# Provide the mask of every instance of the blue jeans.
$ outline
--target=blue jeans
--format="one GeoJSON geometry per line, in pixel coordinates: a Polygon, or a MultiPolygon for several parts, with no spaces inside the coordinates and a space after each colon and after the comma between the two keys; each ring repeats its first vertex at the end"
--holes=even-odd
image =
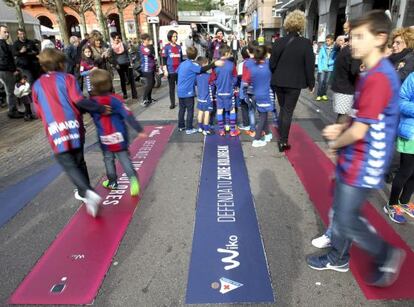
{"type": "Polygon", "coordinates": [[[374,232],[369,229],[368,225],[361,216],[361,210],[368,196],[371,189],[365,188],[355,187],[345,184],[337,179],[335,190],[333,207],[332,236],[331,240],[332,246],[331,250],[328,254],[328,258],[331,263],[342,263],[349,260],[349,250],[353,241],[361,248],[373,256],[377,264],[383,263],[385,259],[390,246],[384,241],[374,232]]]}
{"type": "Polygon", "coordinates": [[[250,125],[250,129],[251,131],[255,131],[256,129],[256,105],[253,97],[249,95],[248,96],[245,100],[245,101],[248,106],[248,112],[250,125]]]}
{"type": "Polygon", "coordinates": [[[326,95],[330,78],[332,72],[324,71],[318,73],[318,87],[317,96],[322,96],[326,95]]]}
{"type": "Polygon", "coordinates": [[[115,162],[115,157],[118,159],[122,166],[124,171],[128,178],[136,177],[138,179],[137,175],[130,159],[128,151],[124,150],[125,151],[113,152],[107,151],[103,151],[104,160],[106,171],[107,177],[110,183],[116,183],[117,179],[117,176],[115,162]]]}

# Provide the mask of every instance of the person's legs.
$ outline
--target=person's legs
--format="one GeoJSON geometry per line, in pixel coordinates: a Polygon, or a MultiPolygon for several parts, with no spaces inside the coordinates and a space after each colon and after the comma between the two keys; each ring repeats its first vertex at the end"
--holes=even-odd
{"type": "Polygon", "coordinates": [[[256,130],[255,140],[259,140],[262,139],[262,133],[264,130],[265,124],[266,122],[267,112],[259,112],[259,121],[257,125],[256,130]]]}
{"type": "Polygon", "coordinates": [[[115,155],[113,152],[107,151],[103,151],[104,161],[106,172],[107,179],[109,180],[108,183],[110,185],[115,184],[116,186],[117,180],[117,176],[115,162],[115,155]]]}
{"type": "Polygon", "coordinates": [[[223,111],[225,111],[221,108],[217,108],[216,115],[217,119],[217,123],[219,130],[220,133],[224,133],[224,124],[223,111]]]}
{"type": "Polygon", "coordinates": [[[250,131],[256,131],[256,107],[254,99],[252,96],[250,96],[248,102],[248,110],[250,126],[250,131]]]}
{"type": "Polygon", "coordinates": [[[178,79],[178,75],[175,73],[173,73],[168,75],[169,90],[170,102],[170,108],[174,108],[175,106],[175,87],[178,79]]]}
{"type": "Polygon", "coordinates": [[[17,99],[15,95],[14,94],[15,81],[14,76],[12,72],[4,71],[0,71],[0,82],[2,82],[4,87],[5,92],[9,110],[9,115],[15,115],[17,112],[17,107],[16,102],[17,104],[17,99]]]}
{"type": "Polygon", "coordinates": [[[116,156],[117,158],[120,162],[122,166],[125,173],[129,179],[130,183],[130,192],[131,196],[136,196],[139,194],[140,190],[140,186],[138,178],[138,175],[135,170],[129,156],[129,152],[127,150],[123,150],[125,151],[116,152],[116,156]]]}
{"type": "Polygon", "coordinates": [[[119,65],[119,69],[117,69],[118,74],[119,74],[121,85],[122,92],[125,98],[127,95],[126,79],[126,75],[127,71],[125,69],[128,67],[125,65],[119,65]]]}
{"type": "Polygon", "coordinates": [[[142,75],[144,79],[145,77],[145,85],[143,99],[145,101],[151,102],[151,93],[154,82],[154,78],[153,73],[149,72],[143,72],[142,75]]]}
{"type": "Polygon", "coordinates": [[[235,107],[233,107],[230,112],[229,117],[230,124],[230,128],[232,132],[235,132],[236,128],[236,119],[237,121],[236,111],[235,107]]]}
{"type": "Polygon", "coordinates": [[[127,74],[129,82],[131,89],[131,95],[133,99],[137,99],[138,98],[136,86],[135,81],[135,79],[133,75],[133,71],[131,67],[128,66],[127,69],[127,74]]]}
{"type": "Polygon", "coordinates": [[[202,110],[198,110],[197,118],[198,126],[199,129],[203,129],[204,121],[203,122],[204,116],[204,112],[202,110]]]}
{"type": "MultiPolygon", "coordinates": [[[[404,195],[404,200],[406,200],[409,194],[408,200],[411,196],[412,192],[410,194],[410,189],[407,189],[407,192],[405,192],[406,188],[406,185],[414,174],[414,154],[408,154],[400,153],[400,167],[393,181],[389,201],[389,205],[398,205],[400,197],[403,191],[404,195]]],[[[401,202],[405,204],[409,202],[401,202]]]]}
{"type": "Polygon", "coordinates": [[[287,88],[283,88],[281,94],[278,93],[278,98],[281,109],[279,119],[280,138],[280,142],[286,144],[288,143],[288,139],[293,113],[297,103],[300,93],[300,89],[287,88]]]}
{"type": "Polygon", "coordinates": [[[184,121],[185,115],[186,106],[185,102],[185,98],[179,98],[179,104],[178,121],[178,128],[180,129],[184,129],[185,127],[185,119],[184,121]]]}
{"type": "Polygon", "coordinates": [[[188,97],[190,98],[186,98],[186,103],[185,101],[187,111],[186,124],[186,130],[190,130],[193,129],[193,125],[194,109],[194,97],[188,97]]]}
{"type": "Polygon", "coordinates": [[[241,117],[243,126],[245,127],[249,126],[249,113],[248,106],[245,101],[245,99],[242,99],[240,102],[240,107],[242,116],[241,117]]]}
{"type": "Polygon", "coordinates": [[[148,98],[151,102],[153,100],[152,95],[152,91],[154,87],[155,83],[155,72],[151,72],[150,74],[149,72],[149,82],[148,87],[149,85],[148,92],[148,98]]]}

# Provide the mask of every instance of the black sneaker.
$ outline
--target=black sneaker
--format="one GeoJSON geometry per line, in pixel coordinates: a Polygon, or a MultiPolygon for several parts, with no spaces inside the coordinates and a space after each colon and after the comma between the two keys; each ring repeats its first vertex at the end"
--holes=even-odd
{"type": "Polygon", "coordinates": [[[124,94],[123,97],[123,99],[128,99],[128,95],[126,94],[124,94]]]}
{"type": "Polygon", "coordinates": [[[171,106],[168,108],[173,109],[175,108],[175,105],[169,105],[171,106]]]}
{"type": "Polygon", "coordinates": [[[388,253],[387,258],[383,264],[378,266],[375,270],[370,279],[366,281],[368,285],[376,287],[387,287],[393,284],[397,279],[399,275],[401,268],[406,256],[406,252],[404,250],[396,248],[392,248],[388,253]]]}
{"type": "Polygon", "coordinates": [[[328,259],[327,254],[319,256],[313,255],[311,256],[307,256],[306,261],[309,267],[316,270],[333,270],[339,272],[347,272],[349,269],[349,265],[348,261],[346,261],[335,263],[331,263],[328,259]]]}
{"type": "Polygon", "coordinates": [[[8,112],[7,115],[10,119],[14,119],[23,118],[24,116],[25,115],[21,114],[20,113],[16,111],[11,111],[13,112],[8,112]]]}

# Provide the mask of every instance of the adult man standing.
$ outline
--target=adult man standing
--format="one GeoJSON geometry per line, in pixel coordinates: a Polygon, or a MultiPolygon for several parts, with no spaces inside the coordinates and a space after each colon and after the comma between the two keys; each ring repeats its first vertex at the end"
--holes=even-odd
{"type": "Polygon", "coordinates": [[[222,30],[218,29],[216,32],[216,36],[214,40],[212,41],[210,46],[209,49],[210,52],[209,53],[210,60],[217,60],[221,58],[220,53],[219,51],[221,47],[222,46],[226,43],[223,39],[224,35],[222,30]]]}
{"type": "Polygon", "coordinates": [[[24,29],[17,29],[17,39],[13,45],[13,53],[15,57],[15,61],[17,68],[21,70],[23,74],[27,76],[30,84],[32,84],[38,76],[40,68],[38,62],[37,56],[39,52],[34,42],[26,38],[26,34],[24,29]]]}
{"type": "Polygon", "coordinates": [[[9,35],[8,27],[4,25],[0,25],[0,80],[3,84],[6,92],[7,101],[9,109],[8,114],[8,118],[21,118],[24,116],[17,111],[16,102],[16,97],[14,94],[15,80],[14,73],[16,70],[11,46],[7,42],[9,35]]]}
{"type": "Polygon", "coordinates": [[[69,40],[70,44],[65,49],[66,61],[66,72],[71,74],[74,75],[76,74],[76,69],[78,57],[78,53],[79,39],[77,36],[71,36],[69,40]]]}
{"type": "Polygon", "coordinates": [[[237,64],[238,54],[238,53],[240,49],[240,43],[237,37],[237,35],[238,34],[234,33],[233,34],[230,46],[232,49],[233,58],[237,64]]]}

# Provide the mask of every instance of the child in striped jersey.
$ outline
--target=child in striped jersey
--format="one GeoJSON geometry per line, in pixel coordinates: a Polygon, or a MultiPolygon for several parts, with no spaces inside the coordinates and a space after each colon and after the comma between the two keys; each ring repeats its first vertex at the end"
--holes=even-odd
{"type": "MultiPolygon", "coordinates": [[[[210,117],[210,113],[213,109],[212,85],[211,74],[212,73],[207,72],[199,74],[196,78],[197,94],[197,98],[198,102],[197,106],[198,110],[198,131],[205,135],[209,135],[214,134],[209,125],[210,117]]],[[[197,57],[197,63],[201,66],[208,65],[208,59],[205,57],[197,57]]]]}
{"type": "Polygon", "coordinates": [[[84,83],[86,86],[88,92],[90,95],[91,90],[91,86],[90,79],[89,75],[91,71],[97,68],[95,65],[93,58],[93,53],[92,49],[88,46],[85,46],[82,51],[82,58],[80,64],[80,73],[83,78],[84,83]]]}

